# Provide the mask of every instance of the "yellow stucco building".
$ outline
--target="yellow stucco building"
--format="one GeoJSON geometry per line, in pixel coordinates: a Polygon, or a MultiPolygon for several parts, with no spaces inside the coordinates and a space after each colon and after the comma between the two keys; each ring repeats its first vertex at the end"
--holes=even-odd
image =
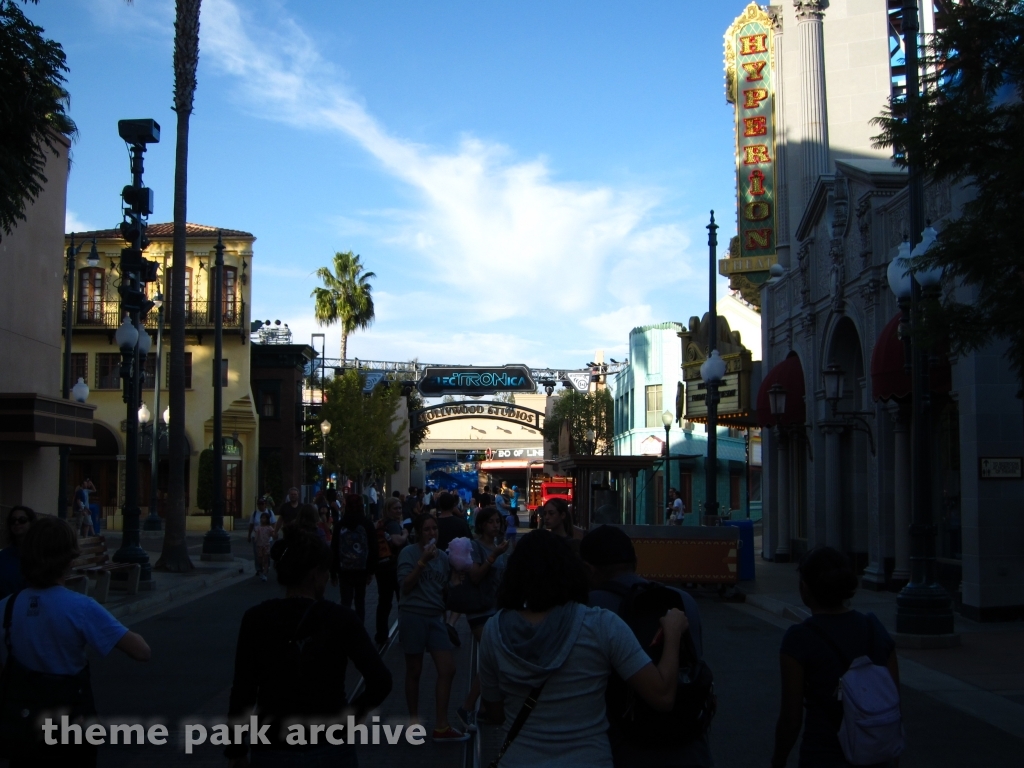
{"type": "MultiPolygon", "coordinates": [[[[186,330],[185,367],[186,395],[186,479],[189,516],[206,514],[196,506],[200,451],[212,446],[213,424],[214,327],[213,274],[214,249],[220,231],[225,247],[222,299],[223,349],[226,371],[223,381],[224,486],[225,517],[240,517],[255,508],[258,465],[258,422],[250,382],[250,355],[249,344],[251,280],[254,237],[251,233],[188,223],[185,274],[186,330]]],[[[91,390],[87,402],[96,407],[94,419],[95,448],[72,448],[70,467],[70,489],[89,477],[97,489],[90,500],[102,505],[104,517],[119,514],[124,495],[126,410],[119,376],[120,356],[113,334],[121,321],[118,263],[124,243],[117,229],[75,234],[77,243],[95,237],[100,263],[88,264],[89,247],[83,248],[78,258],[73,312],[72,355],[73,382],[82,377],[91,390]]],[[[159,447],[158,510],[163,516],[167,502],[167,437],[163,414],[169,403],[170,304],[165,302],[161,363],[159,413],[154,407],[158,317],[156,308],[150,311],[145,324],[154,342],[147,360],[143,399],[152,417],[140,436],[140,504],[144,518],[148,514],[151,495],[150,446],[155,425],[159,447]]],[[[173,225],[169,223],[149,225],[150,244],[144,255],[159,264],[159,280],[147,286],[151,300],[159,292],[170,299],[173,225]]]]}

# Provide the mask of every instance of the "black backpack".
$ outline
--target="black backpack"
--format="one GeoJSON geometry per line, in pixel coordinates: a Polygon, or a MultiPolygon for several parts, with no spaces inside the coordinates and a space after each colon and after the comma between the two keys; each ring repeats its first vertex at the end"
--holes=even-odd
{"type": "MultiPolygon", "coordinates": [[[[668,712],[659,712],[646,703],[614,672],[609,681],[606,695],[607,717],[612,728],[627,744],[646,747],[663,747],[680,746],[702,737],[707,733],[717,708],[717,699],[714,693],[713,675],[707,664],[698,656],[691,635],[687,631],[681,640],[677,691],[673,709],[668,712]]],[[[654,582],[637,583],[630,588],[610,581],[598,588],[622,597],[618,613],[656,665],[660,662],[663,644],[655,641],[661,629],[660,620],[672,607],[684,611],[683,597],[675,590],[654,582]]]]}

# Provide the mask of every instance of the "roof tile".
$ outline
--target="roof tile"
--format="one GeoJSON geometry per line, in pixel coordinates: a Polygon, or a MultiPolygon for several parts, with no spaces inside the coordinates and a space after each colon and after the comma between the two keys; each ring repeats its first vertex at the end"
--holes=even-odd
{"type": "MultiPolygon", "coordinates": [[[[224,237],[245,238],[255,238],[251,233],[239,230],[229,229],[194,223],[186,223],[186,237],[215,237],[219,231],[224,237]]],[[[148,224],[147,233],[150,240],[161,239],[172,239],[174,223],[164,223],[148,224]]],[[[81,239],[90,239],[94,237],[98,239],[121,239],[120,229],[105,229],[86,232],[75,232],[75,237],[81,239]]],[[[69,232],[66,237],[70,236],[69,232]]]]}

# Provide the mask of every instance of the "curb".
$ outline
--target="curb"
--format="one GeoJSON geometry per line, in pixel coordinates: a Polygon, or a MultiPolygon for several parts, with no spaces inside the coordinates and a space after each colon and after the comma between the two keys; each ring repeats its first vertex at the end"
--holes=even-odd
{"type": "Polygon", "coordinates": [[[141,599],[132,602],[114,606],[105,606],[116,619],[151,612],[155,609],[167,610],[199,593],[222,589],[252,577],[254,572],[252,562],[237,557],[231,567],[216,569],[205,575],[193,577],[184,583],[165,591],[160,591],[158,586],[155,593],[141,599]]]}
{"type": "Polygon", "coordinates": [[[746,594],[746,603],[793,622],[801,622],[810,616],[810,613],[804,609],[792,605],[784,601],[762,595],[752,594],[746,594]]]}

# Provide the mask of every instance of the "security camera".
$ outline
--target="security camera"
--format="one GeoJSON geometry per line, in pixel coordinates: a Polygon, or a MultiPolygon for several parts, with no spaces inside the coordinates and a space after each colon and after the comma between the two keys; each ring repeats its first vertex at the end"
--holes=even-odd
{"type": "Polygon", "coordinates": [[[154,119],[127,119],[118,121],[118,135],[129,144],[143,144],[158,143],[160,139],[160,126],[154,119]]]}

